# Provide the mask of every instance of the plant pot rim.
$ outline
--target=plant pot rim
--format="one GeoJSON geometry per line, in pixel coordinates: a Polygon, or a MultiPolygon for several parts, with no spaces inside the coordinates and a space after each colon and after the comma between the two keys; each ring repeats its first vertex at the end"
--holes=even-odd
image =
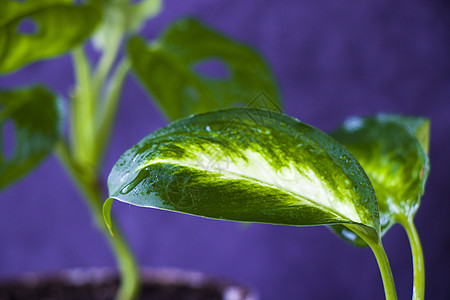
{"type": "MultiPolygon", "coordinates": [[[[142,284],[151,283],[161,285],[182,285],[198,289],[204,286],[211,285],[216,287],[221,292],[223,300],[258,300],[259,296],[254,288],[215,276],[211,276],[197,271],[185,270],[177,268],[167,267],[162,268],[144,267],[140,269],[142,284]]],[[[36,286],[41,283],[50,280],[57,280],[66,282],[73,286],[81,286],[87,284],[99,284],[118,277],[118,271],[112,268],[102,267],[93,267],[91,268],[74,268],[55,271],[43,272],[26,272],[21,276],[17,276],[10,278],[2,278],[0,282],[5,283],[13,282],[26,284],[28,286],[36,286]]]]}

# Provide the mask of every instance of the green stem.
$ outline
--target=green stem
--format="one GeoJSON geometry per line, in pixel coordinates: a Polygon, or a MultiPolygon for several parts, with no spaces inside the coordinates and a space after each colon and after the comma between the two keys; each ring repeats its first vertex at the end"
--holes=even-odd
{"type": "Polygon", "coordinates": [[[91,74],[91,66],[86,56],[82,47],[78,47],[73,52],[73,57],[77,87],[73,96],[72,109],[72,144],[74,151],[74,155],[78,161],[84,164],[92,164],[92,158],[89,154],[93,153],[94,131],[95,101],[92,93],[91,74]]]}
{"type": "Polygon", "coordinates": [[[82,194],[89,208],[98,228],[106,237],[115,255],[122,277],[121,283],[116,298],[118,300],[132,300],[137,296],[140,285],[139,271],[134,257],[120,231],[116,231],[115,235],[111,236],[103,218],[102,204],[105,198],[98,184],[98,177],[100,165],[99,152],[97,148],[100,141],[104,148],[111,130],[123,81],[128,70],[128,63],[123,63],[117,68],[111,81],[106,103],[102,102],[103,91],[112,67],[116,59],[122,39],[122,32],[119,27],[109,39],[100,62],[94,75],[90,63],[86,56],[82,47],[77,48],[73,53],[74,67],[76,71],[77,89],[73,97],[72,112],[72,154],[65,142],[61,141],[57,147],[57,153],[61,162],[82,194]],[[100,113],[111,111],[106,123],[100,120],[104,119],[100,113]],[[104,124],[98,133],[99,123],[104,124]],[[107,108],[112,105],[112,109],[107,108]]]}
{"type": "Polygon", "coordinates": [[[385,295],[386,300],[397,300],[397,297],[395,285],[390,266],[388,259],[383,246],[381,240],[377,243],[369,244],[376,258],[380,271],[384,287],[385,295]]]}
{"type": "Polygon", "coordinates": [[[107,44],[105,45],[104,52],[101,58],[93,78],[93,94],[100,98],[103,85],[107,78],[113,65],[116,60],[117,56],[122,40],[123,35],[123,31],[121,27],[117,24],[110,24],[110,26],[115,26],[117,30],[110,30],[111,34],[108,38],[107,44]]]}
{"type": "Polygon", "coordinates": [[[115,236],[111,236],[109,230],[105,224],[103,218],[102,205],[104,198],[100,188],[97,183],[97,178],[89,176],[89,171],[87,174],[80,166],[76,165],[72,159],[65,143],[62,141],[57,145],[56,152],[60,161],[82,194],[94,218],[97,227],[107,239],[115,254],[122,276],[121,283],[116,299],[119,300],[130,300],[135,298],[138,294],[140,281],[138,267],[133,255],[116,224],[115,236]]]}
{"type": "Polygon", "coordinates": [[[424,260],[422,248],[419,236],[416,229],[412,218],[407,219],[405,218],[398,218],[398,222],[403,226],[406,232],[411,246],[411,250],[413,259],[414,277],[413,295],[412,298],[414,300],[420,300],[424,299],[425,283],[425,273],[424,260]]]}
{"type": "Polygon", "coordinates": [[[123,84],[126,76],[130,68],[130,64],[128,59],[122,59],[115,71],[108,86],[108,90],[106,92],[105,102],[102,108],[101,114],[99,118],[99,123],[97,124],[96,141],[94,157],[98,167],[100,164],[105,148],[109,141],[118,105],[119,102],[123,84]]]}
{"type": "Polygon", "coordinates": [[[363,239],[370,247],[376,258],[382,279],[385,293],[385,300],[397,300],[397,295],[395,285],[390,266],[390,264],[383,246],[380,238],[372,233],[371,231],[367,231],[364,227],[360,226],[350,225],[345,225],[363,239]]]}

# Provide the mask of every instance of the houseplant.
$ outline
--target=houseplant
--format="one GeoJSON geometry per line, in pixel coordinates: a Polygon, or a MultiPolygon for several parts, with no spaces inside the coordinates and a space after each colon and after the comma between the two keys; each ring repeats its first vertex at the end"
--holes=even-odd
{"type": "MultiPolygon", "coordinates": [[[[175,6],[170,9],[178,13],[166,15],[165,22],[181,12],[190,11],[243,39],[262,46],[265,52],[275,64],[277,72],[282,77],[283,90],[288,101],[289,113],[321,128],[331,129],[347,115],[373,113],[380,110],[385,110],[433,116],[433,121],[441,119],[432,107],[416,101],[430,85],[431,79],[439,76],[437,71],[430,77],[428,71],[438,69],[436,63],[442,55],[434,50],[419,55],[415,47],[401,48],[401,41],[411,42],[412,35],[396,37],[397,44],[385,51],[381,47],[385,38],[390,40],[388,44],[392,46],[392,35],[386,26],[376,32],[383,32],[375,39],[355,34],[353,48],[346,48],[351,41],[342,35],[326,36],[322,39],[313,39],[316,34],[309,35],[317,30],[321,33],[326,33],[332,21],[339,32],[346,32],[348,24],[361,24],[352,28],[359,29],[361,33],[372,32],[369,25],[376,21],[368,12],[381,12],[383,5],[364,8],[360,5],[344,6],[352,13],[345,22],[337,17],[345,12],[344,7],[338,8],[334,6],[319,7],[303,3],[289,6],[283,5],[258,8],[258,12],[250,10],[253,4],[246,4],[244,9],[239,5],[218,5],[222,9],[214,10],[212,5],[195,3],[184,10],[175,6]],[[418,70],[400,80],[400,73],[388,73],[391,58],[398,54],[402,50],[398,64],[399,70],[418,70]],[[412,89],[408,83],[411,78],[421,78],[421,84],[412,89]],[[345,53],[356,53],[363,56],[351,55],[352,60],[345,60],[345,53]],[[383,78],[396,81],[395,85],[385,85],[383,78]],[[288,11],[300,13],[300,17],[289,16],[288,11]],[[247,17],[253,14],[259,16],[259,22],[247,17]],[[336,47],[328,45],[327,41],[337,41],[336,47]],[[364,45],[371,45],[372,52],[368,52],[364,45]],[[325,49],[321,52],[311,52],[310,49],[325,49]],[[354,77],[361,72],[369,77],[354,77]],[[356,18],[361,15],[367,16],[363,21],[356,18]],[[278,16],[283,16],[283,22],[277,22],[278,16]],[[361,69],[354,69],[353,60],[361,69]],[[336,104],[330,103],[330,99],[337,99],[336,104]],[[330,22],[323,22],[325,14],[330,22]],[[377,78],[373,69],[377,65],[377,78]],[[335,17],[331,12],[336,9],[337,13],[335,17]],[[274,36],[278,36],[278,42],[274,42],[274,36]],[[428,67],[422,67],[426,60],[428,67]],[[338,52],[339,48],[347,51],[338,52]],[[297,31],[291,28],[302,28],[297,31]],[[324,73],[325,77],[317,76],[324,73]],[[337,47],[344,44],[344,48],[337,47]]],[[[214,222],[203,225],[203,221],[179,216],[167,217],[157,212],[147,212],[141,214],[139,210],[129,209],[115,209],[118,214],[127,215],[128,225],[127,233],[132,233],[135,237],[133,241],[134,247],[151,249],[157,254],[151,255],[142,249],[139,256],[145,263],[155,265],[168,264],[201,268],[222,274],[234,274],[245,280],[255,281],[269,298],[277,290],[277,295],[286,298],[298,291],[314,291],[321,298],[337,294],[355,298],[362,295],[359,289],[349,282],[355,275],[367,271],[366,275],[375,274],[373,282],[368,278],[363,285],[377,299],[377,292],[382,291],[376,271],[371,272],[367,270],[374,264],[371,260],[371,255],[364,256],[366,252],[349,249],[342,243],[325,234],[319,234],[322,229],[294,230],[289,228],[267,227],[256,225],[241,233],[232,226],[214,222]],[[155,228],[153,220],[166,220],[166,224],[182,229],[186,224],[195,224],[196,228],[182,233],[204,249],[201,255],[195,255],[194,247],[183,243],[190,261],[184,263],[183,256],[161,251],[170,251],[170,247],[181,247],[176,242],[163,237],[160,233],[170,230],[168,226],[163,226],[156,232],[149,233],[142,240],[142,233],[133,225],[139,222],[133,218],[139,219],[149,228],[155,228]],[[320,273],[322,261],[332,268],[340,261],[353,266],[338,269],[340,273],[345,273],[338,282],[328,271],[320,273]],[[228,247],[228,251],[219,251],[213,245],[222,243],[221,238],[225,241],[236,241],[239,247],[228,247]],[[329,289],[316,289],[313,284],[332,276],[334,280],[326,280],[329,289]],[[191,231],[206,236],[210,242],[207,244],[190,233],[191,231]],[[204,264],[205,257],[224,257],[223,261],[217,261],[212,265],[207,258],[204,264]],[[285,280],[287,273],[302,279],[294,282],[285,280]],[[258,265],[262,266],[262,260],[267,271],[255,273],[258,265]],[[229,259],[227,253],[231,256],[242,255],[245,259],[229,259]],[[221,231],[220,239],[210,232],[221,231]],[[336,249],[331,255],[336,259],[331,259],[328,248],[336,249]],[[232,262],[240,262],[238,264],[231,268],[232,262]],[[314,252],[322,256],[315,259],[314,252]],[[268,259],[276,255],[276,260],[268,259]],[[352,286],[351,290],[342,288],[352,286]],[[158,256],[164,258],[155,261],[158,256]],[[330,247],[322,247],[324,243],[330,247]]],[[[93,244],[89,257],[81,256],[82,250],[76,250],[73,240],[66,233],[73,230],[67,230],[57,236],[58,244],[51,242],[56,239],[53,226],[46,226],[46,234],[40,234],[40,239],[33,242],[38,246],[33,253],[20,252],[21,243],[16,242],[15,248],[32,268],[43,269],[47,266],[71,265],[112,264],[111,260],[102,249],[102,243],[98,241],[97,236],[89,236],[89,226],[77,224],[78,230],[89,237],[88,241],[93,244]],[[45,263],[33,258],[46,253],[42,245],[47,243],[58,249],[66,249],[59,252],[46,251],[52,253],[52,257],[45,263]],[[69,255],[75,259],[75,263],[67,263],[69,255]]],[[[117,129],[123,138],[117,139],[112,150],[114,154],[110,160],[111,166],[120,153],[143,136],[164,124],[153,111],[147,110],[146,113],[134,112],[123,116],[117,129]],[[150,128],[143,129],[142,123],[134,123],[134,129],[126,131],[127,125],[138,119],[144,119],[149,113],[156,119],[150,128]],[[135,133],[141,129],[140,135],[135,133]]],[[[83,216],[82,209],[58,192],[61,188],[55,187],[52,191],[64,204],[45,201],[45,194],[39,206],[46,206],[47,216],[43,219],[60,218],[66,218],[65,228],[71,228],[72,224],[71,216],[83,216]],[[67,213],[64,208],[69,206],[71,211],[67,213]],[[57,211],[63,217],[58,217],[57,211]]],[[[400,10],[386,10],[383,16],[391,17],[401,14],[401,18],[395,19],[415,28],[411,13],[415,11],[414,18],[418,18],[421,30],[413,32],[429,32],[440,19],[436,17],[432,23],[421,23],[431,12],[425,9],[418,12],[409,5],[406,14],[400,10]]],[[[33,232],[33,226],[16,224],[12,229],[5,225],[1,236],[11,244],[2,247],[3,269],[4,274],[26,269],[24,264],[18,263],[13,265],[4,258],[15,240],[8,232],[33,232]]],[[[427,198],[434,201],[424,201],[422,211],[419,215],[420,227],[425,232],[432,232],[431,227],[432,222],[425,222],[442,191],[435,176],[433,187],[428,189],[427,198]]],[[[394,274],[410,268],[409,260],[399,238],[404,235],[395,231],[387,236],[388,250],[403,249],[393,262],[394,274]]],[[[434,278],[427,292],[436,298],[446,298],[435,296],[444,294],[441,284],[436,284],[441,264],[437,264],[428,258],[428,278],[434,278]]],[[[438,239],[431,234],[424,234],[427,257],[439,255],[439,250],[444,240],[438,239]]],[[[27,199],[28,193],[20,183],[10,192],[6,190],[5,199],[13,199],[22,195],[22,199],[27,199]]],[[[51,160],[36,176],[47,176],[59,171],[51,160]],[[48,166],[54,166],[55,171],[48,172],[48,166]]],[[[140,93],[133,93],[136,87],[126,89],[132,95],[129,103],[135,103],[135,107],[146,107],[139,102],[140,93]]],[[[434,101],[434,105],[445,107],[445,102],[440,101],[438,89],[435,93],[428,93],[426,98],[434,101]]],[[[3,201],[3,221],[11,220],[6,212],[13,211],[11,202],[3,201]]],[[[445,165],[437,152],[432,152],[438,160],[433,172],[445,165]]],[[[16,217],[37,206],[36,202],[28,201],[26,207],[16,217]]],[[[439,206],[434,211],[437,219],[446,211],[439,206]]],[[[61,73],[60,66],[50,63],[46,65],[41,64],[37,67],[49,66],[61,73]]],[[[407,286],[408,294],[410,281],[405,279],[396,284],[407,286]]],[[[38,67],[30,72],[36,77],[42,77],[38,67]]],[[[35,222],[42,219],[31,214],[26,218],[35,222]]],[[[446,128],[441,120],[433,129],[446,128]]],[[[439,41],[431,39],[428,44],[430,48],[439,41]]],[[[70,188],[64,181],[57,184],[66,189],[70,188]]],[[[157,27],[147,32],[155,34],[159,31],[157,27]]],[[[3,86],[10,82],[15,83],[2,78],[3,86]]],[[[433,86],[440,84],[434,81],[433,86]]],[[[20,81],[21,76],[14,79],[20,81]]]]}
{"type": "MultiPolygon", "coordinates": [[[[177,21],[150,44],[136,34],[144,23],[156,15],[161,9],[161,1],[150,0],[136,3],[127,0],[95,1],[84,2],[63,0],[33,1],[16,2],[7,0],[0,3],[3,8],[1,25],[2,53],[0,72],[11,73],[32,62],[71,52],[76,80],[75,86],[70,93],[70,109],[66,108],[60,99],[45,87],[35,86],[5,90],[1,92],[1,123],[8,135],[15,134],[14,145],[1,153],[1,188],[5,188],[27,174],[54,149],[60,161],[82,194],[99,230],[105,234],[114,253],[121,273],[121,282],[116,299],[133,299],[138,295],[140,286],[139,271],[133,255],[121,234],[110,238],[102,219],[102,205],[103,193],[100,174],[103,157],[111,134],[125,76],[132,68],[157,100],[169,119],[176,119],[193,113],[211,110],[236,104],[234,99],[243,99],[236,102],[244,104],[252,101],[256,91],[263,89],[274,98],[278,95],[269,68],[255,51],[208,28],[197,20],[188,18],[177,21]],[[233,75],[220,80],[202,73],[198,68],[209,60],[222,60],[233,75]],[[93,46],[100,54],[98,62],[86,56],[88,37],[93,46]],[[127,48],[124,57],[119,57],[121,46],[127,48]],[[68,135],[63,133],[68,122],[68,135]]],[[[10,138],[6,137],[6,143],[13,143],[10,138]]]]}
{"type": "Polygon", "coordinates": [[[151,134],[123,154],[109,175],[108,182],[110,197],[104,204],[105,221],[111,230],[113,226],[110,217],[111,207],[114,199],[138,206],[158,208],[218,219],[302,226],[332,225],[339,234],[356,244],[368,244],[374,253],[380,268],[387,299],[397,299],[395,286],[387,257],[380,239],[396,221],[406,228],[411,242],[414,262],[414,287],[413,299],[424,299],[424,273],[423,256],[419,238],[413,223],[413,218],[418,208],[428,174],[429,164],[427,155],[429,132],[429,123],[426,119],[387,115],[365,118],[353,118],[333,134],[340,140],[344,141],[360,160],[363,168],[344,146],[322,132],[297,120],[270,110],[240,108],[213,112],[192,116],[174,123],[151,134]]]}

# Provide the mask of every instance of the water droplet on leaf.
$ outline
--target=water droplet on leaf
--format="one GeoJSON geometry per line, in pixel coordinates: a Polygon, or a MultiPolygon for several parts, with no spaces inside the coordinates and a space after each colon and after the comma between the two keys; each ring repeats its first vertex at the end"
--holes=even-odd
{"type": "Polygon", "coordinates": [[[146,178],[148,177],[149,173],[149,168],[145,168],[141,170],[140,170],[137,176],[128,184],[121,190],[121,194],[127,194],[130,192],[146,178]]]}

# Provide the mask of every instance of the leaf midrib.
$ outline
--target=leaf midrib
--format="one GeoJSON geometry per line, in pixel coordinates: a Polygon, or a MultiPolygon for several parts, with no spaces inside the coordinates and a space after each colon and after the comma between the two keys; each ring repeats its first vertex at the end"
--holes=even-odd
{"type": "MultiPolygon", "coordinates": [[[[330,209],[328,207],[318,203],[308,198],[294,193],[286,190],[274,184],[268,183],[257,179],[252,177],[246,176],[245,175],[227,170],[220,169],[221,173],[225,173],[235,175],[245,180],[253,181],[253,182],[282,191],[287,194],[295,198],[301,199],[307,202],[313,206],[318,208],[328,213],[335,215],[340,218],[344,220],[348,220],[352,224],[358,224],[368,226],[361,223],[352,221],[338,212],[330,209]]],[[[145,168],[158,163],[163,164],[168,164],[185,167],[197,170],[206,171],[210,171],[220,175],[219,169],[211,168],[207,170],[201,169],[189,164],[183,163],[173,162],[169,160],[158,160],[158,161],[143,165],[134,171],[137,172],[145,168]]]]}

